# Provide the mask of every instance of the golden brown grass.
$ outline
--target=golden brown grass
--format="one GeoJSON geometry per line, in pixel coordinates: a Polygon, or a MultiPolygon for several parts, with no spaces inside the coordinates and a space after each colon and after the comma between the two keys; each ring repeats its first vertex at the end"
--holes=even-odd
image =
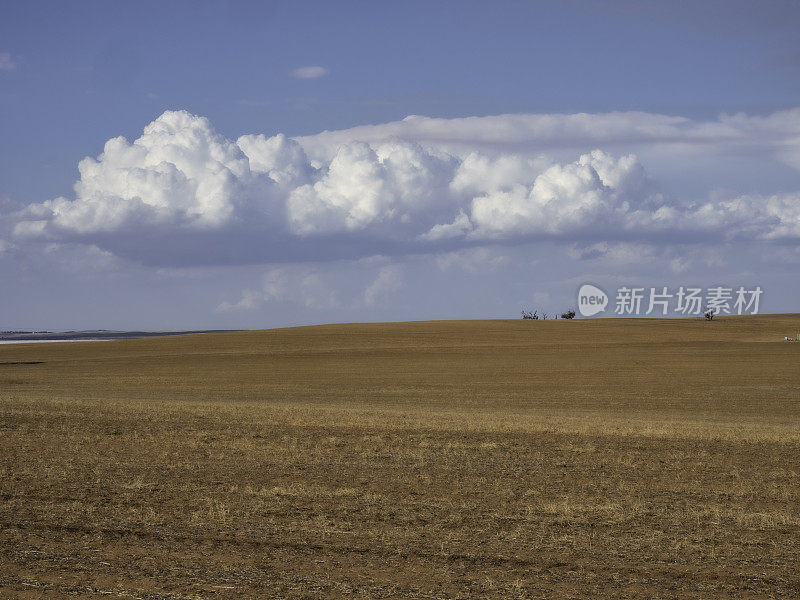
{"type": "Polygon", "coordinates": [[[113,597],[150,599],[249,598],[800,598],[800,344],[780,341],[800,329],[800,316],[782,315],[714,320],[477,321],[326,326],[114,342],[0,346],[0,598],[113,597]]]}

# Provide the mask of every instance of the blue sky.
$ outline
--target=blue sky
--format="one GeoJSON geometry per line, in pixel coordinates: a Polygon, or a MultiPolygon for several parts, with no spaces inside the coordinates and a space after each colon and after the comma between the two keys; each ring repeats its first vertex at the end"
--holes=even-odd
{"type": "Polygon", "coordinates": [[[219,131],[231,137],[254,131],[299,135],[400,119],[410,114],[444,117],[530,112],[594,112],[636,110],[709,118],[721,112],[765,113],[795,105],[800,89],[800,8],[789,3],[662,3],[646,9],[623,3],[429,2],[201,2],[73,3],[5,2],[0,28],[3,51],[11,53],[19,67],[0,78],[0,110],[4,116],[0,170],[4,193],[27,203],[64,193],[75,177],[77,160],[100,151],[105,140],[118,135],[133,136],[165,109],[183,109],[209,117],[219,131]],[[294,80],[289,73],[299,66],[321,64],[332,74],[315,80],[294,80]],[[51,176],[37,177],[43,162],[51,176]]]}
{"type": "Polygon", "coordinates": [[[0,14],[0,272],[20,282],[8,297],[0,326],[91,327],[162,327],[253,326],[337,320],[515,315],[522,304],[567,305],[576,280],[634,278],[679,283],[681,277],[739,283],[770,272],[772,310],[792,310],[796,288],[782,283],[796,267],[797,194],[800,189],[797,108],[800,104],[800,5],[794,2],[569,2],[519,2],[212,2],[64,3],[4,2],[0,14]],[[236,182],[209,179],[208,163],[181,165],[171,141],[204,138],[202,152],[221,153],[236,182]],[[199,192],[165,208],[184,189],[120,186],[118,174],[166,176],[155,160],[172,164],[199,192]],[[466,173],[471,152],[493,160],[531,160],[523,174],[493,162],[495,189],[457,187],[456,178],[487,177],[487,171],[466,173]],[[107,141],[122,135],[132,144],[152,122],[162,132],[143,141],[150,154],[133,159],[125,148],[99,159],[107,141]],[[539,114],[544,120],[525,122],[522,136],[496,134],[520,126],[512,119],[471,123],[459,118],[539,114]],[[262,139],[243,149],[242,135],[299,137],[303,158],[291,144],[275,149],[262,139]],[[600,174],[601,186],[576,189],[561,179],[584,169],[600,174]],[[275,183],[276,165],[256,167],[256,158],[294,168],[292,184],[275,183]],[[471,293],[490,269],[498,294],[471,293]],[[618,262],[626,252],[634,257],[652,253],[651,267],[618,262]],[[77,171],[84,157],[98,158],[98,175],[77,171]],[[589,113],[586,127],[555,116],[589,113]],[[681,213],[659,221],[651,218],[660,207],[681,213]],[[192,118],[158,120],[167,111],[184,111],[192,118]],[[702,232],[691,227],[701,215],[713,215],[702,232]],[[351,180],[371,167],[379,180],[351,180]],[[410,165],[425,169],[424,177],[409,181],[410,165]],[[218,195],[202,196],[208,186],[227,186],[218,195]],[[303,67],[316,67],[316,77],[297,77],[303,67]],[[611,158],[581,160],[597,149],[611,158]],[[402,120],[410,114],[432,118],[421,123],[402,120]],[[338,270],[335,286],[323,276],[338,270]],[[59,196],[71,204],[45,205],[59,196]],[[372,285],[386,288],[379,302],[372,285]],[[701,257],[720,256],[705,267],[701,257]],[[685,120],[667,125],[662,116],[685,120]],[[375,193],[373,204],[358,203],[375,193]]]}

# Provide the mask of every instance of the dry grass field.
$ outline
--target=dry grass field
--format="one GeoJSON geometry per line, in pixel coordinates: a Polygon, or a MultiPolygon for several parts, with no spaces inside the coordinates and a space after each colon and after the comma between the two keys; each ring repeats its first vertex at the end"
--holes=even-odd
{"type": "Polygon", "coordinates": [[[268,598],[631,598],[643,599],[800,598],[800,344],[781,341],[800,330],[800,314],[701,320],[467,321],[325,326],[110,342],[0,346],[0,598],[139,598],[149,600],[268,598]]]}

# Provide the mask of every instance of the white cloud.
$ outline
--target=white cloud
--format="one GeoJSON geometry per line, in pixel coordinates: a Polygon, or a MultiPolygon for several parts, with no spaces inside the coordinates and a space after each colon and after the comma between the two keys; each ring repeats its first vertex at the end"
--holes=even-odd
{"type": "Polygon", "coordinates": [[[247,288],[242,291],[238,300],[221,302],[217,307],[217,312],[231,312],[257,310],[267,305],[292,304],[316,311],[325,310],[362,308],[370,305],[388,291],[395,289],[400,280],[401,271],[399,267],[386,263],[385,259],[378,257],[356,261],[338,261],[330,265],[297,263],[271,267],[262,274],[260,288],[247,288]],[[359,282],[353,282],[353,275],[356,271],[360,273],[359,282]],[[359,285],[367,285],[363,295],[360,291],[359,285]],[[373,280],[365,283],[364,278],[373,275],[373,280]],[[343,300],[342,294],[349,296],[343,300]]]}
{"type": "Polygon", "coordinates": [[[419,239],[427,241],[436,241],[445,240],[462,237],[471,232],[474,227],[469,217],[462,208],[451,223],[444,223],[435,225],[428,231],[420,235],[419,239]]]}
{"type": "Polygon", "coordinates": [[[657,259],[657,251],[647,244],[626,242],[599,242],[584,246],[571,248],[567,254],[572,258],[578,260],[591,260],[602,259],[605,263],[617,267],[649,263],[657,259]]]}
{"type": "Polygon", "coordinates": [[[376,279],[365,289],[364,296],[364,303],[368,306],[375,306],[378,301],[384,298],[392,292],[401,288],[402,284],[402,268],[396,265],[387,265],[380,268],[376,279]]]}
{"type": "Polygon", "coordinates": [[[364,143],[354,142],[342,146],[331,161],[324,175],[313,185],[302,186],[291,193],[288,200],[289,227],[298,234],[327,233],[362,230],[372,227],[385,230],[388,223],[402,230],[414,227],[429,214],[441,211],[442,205],[448,203],[447,186],[452,169],[451,161],[434,156],[413,144],[399,142],[372,147],[364,143]]]}
{"type": "Polygon", "coordinates": [[[16,69],[17,65],[13,60],[11,54],[7,52],[2,52],[4,53],[0,53],[0,71],[7,70],[7,71],[16,69]]]}
{"type": "Polygon", "coordinates": [[[225,301],[217,307],[217,311],[248,310],[255,309],[268,302],[285,298],[288,294],[290,290],[287,272],[286,268],[276,267],[266,272],[262,278],[262,286],[260,290],[248,289],[243,290],[241,297],[238,301],[234,302],[225,301]]]}
{"type": "MultiPolygon", "coordinates": [[[[595,149],[564,158],[541,153],[549,144],[615,142],[628,138],[654,145],[769,145],[775,159],[789,162],[800,146],[800,108],[763,117],[732,116],[706,123],[643,113],[614,113],[599,115],[517,115],[450,120],[415,117],[399,122],[293,140],[283,135],[243,135],[234,142],[217,133],[207,119],[181,111],[168,111],[149,124],[133,143],[120,137],[109,140],[100,156],[80,161],[74,199],[60,197],[5,215],[17,239],[85,243],[118,255],[160,265],[263,263],[361,258],[369,255],[450,251],[469,246],[548,239],[586,243],[669,243],[677,240],[704,243],[715,240],[800,240],[800,192],[711,194],[695,199],[676,198],[660,191],[636,155],[595,149]],[[524,143],[538,147],[530,154],[502,149],[486,150],[485,143],[524,143]],[[454,141],[482,148],[455,155],[441,149],[454,141]],[[338,144],[327,158],[308,157],[309,147],[315,152],[333,140],[338,144]]],[[[312,276],[305,285],[310,291],[316,283],[312,276]]]]}
{"type": "Polygon", "coordinates": [[[320,66],[305,66],[294,69],[291,73],[293,77],[300,79],[313,79],[323,77],[329,74],[329,70],[327,68],[320,66]]]}
{"type": "Polygon", "coordinates": [[[259,188],[260,180],[251,172],[249,160],[236,144],[218,135],[207,120],[182,111],[168,111],[145,128],[143,135],[131,144],[121,137],[113,138],[106,143],[102,154],[96,159],[87,157],[79,163],[80,180],[75,184],[76,197],[74,201],[61,197],[31,207],[28,212],[36,218],[33,225],[23,225],[19,231],[31,234],[31,227],[55,235],[62,233],[82,234],[119,231],[134,227],[177,227],[202,230],[222,227],[237,217],[237,210],[245,205],[252,209],[269,198],[265,188],[259,188]]]}
{"type": "Polygon", "coordinates": [[[462,160],[450,184],[453,191],[468,194],[477,194],[498,191],[507,191],[518,185],[530,185],[539,174],[552,165],[552,161],[543,156],[529,158],[518,155],[508,154],[492,157],[472,152],[462,160]]]}
{"type": "MultiPolygon", "coordinates": [[[[773,113],[764,117],[741,114],[730,115],[722,114],[717,120],[697,121],[683,117],[631,111],[591,114],[511,114],[494,116],[455,118],[451,119],[410,116],[400,121],[333,131],[297,138],[309,155],[316,159],[329,159],[341,144],[354,140],[375,144],[390,139],[413,141],[427,147],[436,147],[464,157],[478,149],[485,152],[537,153],[560,149],[576,149],[581,153],[593,148],[622,148],[647,147],[682,153],[690,152],[701,156],[759,151],[767,151],[779,158],[785,154],[788,162],[793,161],[800,146],[800,107],[773,113]]],[[[800,169],[800,162],[792,162],[794,167],[800,169]]]]}
{"type": "Polygon", "coordinates": [[[290,189],[310,182],[315,170],[310,164],[301,146],[295,141],[281,134],[271,137],[261,135],[243,135],[237,141],[237,145],[248,158],[250,168],[253,172],[265,174],[277,183],[285,188],[290,189]]]}
{"type": "Polygon", "coordinates": [[[640,141],[656,142],[680,141],[733,135],[736,128],[722,123],[698,125],[686,118],[638,112],[621,112],[600,114],[511,114],[494,116],[445,119],[411,115],[402,120],[378,125],[360,126],[344,130],[323,132],[315,135],[297,138],[313,157],[326,157],[343,143],[354,140],[373,143],[391,139],[397,139],[464,150],[468,154],[478,146],[521,146],[534,145],[540,148],[575,145],[640,141]]]}
{"type": "Polygon", "coordinates": [[[620,164],[608,165],[609,157],[599,151],[589,155],[581,156],[577,162],[565,165],[554,165],[536,178],[530,187],[518,184],[508,191],[500,191],[475,198],[472,202],[472,220],[475,226],[475,237],[506,237],[510,235],[535,233],[558,234],[579,230],[615,220],[615,216],[623,216],[630,208],[616,187],[610,185],[611,181],[600,176],[598,167],[601,162],[615,178],[624,181],[625,175],[616,172],[626,170],[636,164],[634,156],[620,159],[620,164]]]}

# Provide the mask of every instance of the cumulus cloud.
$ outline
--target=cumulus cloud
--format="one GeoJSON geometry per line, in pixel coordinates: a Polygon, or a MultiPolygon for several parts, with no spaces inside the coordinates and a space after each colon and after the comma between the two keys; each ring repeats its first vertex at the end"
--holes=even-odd
{"type": "Polygon", "coordinates": [[[0,55],[0,71],[4,70],[8,71],[16,69],[17,65],[12,59],[11,53],[6,52],[2,52],[0,55]]]}
{"type": "Polygon", "coordinates": [[[269,193],[259,186],[262,182],[251,170],[249,160],[236,144],[218,135],[207,120],[181,111],[169,111],[146,127],[142,136],[132,144],[121,137],[110,139],[97,159],[87,157],[78,164],[80,179],[75,185],[76,200],[57,198],[29,208],[28,215],[40,219],[19,223],[17,233],[63,234],[83,234],[119,231],[134,227],[179,227],[201,230],[220,228],[238,217],[239,208],[255,208],[269,200],[269,193]]]}
{"type": "Polygon", "coordinates": [[[300,79],[313,79],[323,77],[329,74],[329,70],[327,68],[320,66],[305,66],[294,69],[291,73],[293,77],[300,79]]]}
{"type": "Polygon", "coordinates": [[[372,146],[358,142],[353,142],[342,146],[331,161],[325,173],[315,184],[303,186],[293,190],[288,199],[289,224],[293,232],[303,235],[323,233],[372,230],[393,236],[401,231],[408,230],[413,231],[423,221],[440,213],[449,199],[446,190],[453,167],[453,160],[434,156],[414,144],[397,142],[372,146]]]}
{"type": "Polygon", "coordinates": [[[530,185],[539,174],[552,165],[552,161],[543,156],[532,158],[511,154],[506,154],[495,157],[491,157],[475,152],[471,152],[463,158],[458,167],[450,184],[451,189],[456,192],[471,194],[489,193],[496,191],[506,191],[518,185],[530,185]]]}
{"type": "Polygon", "coordinates": [[[147,126],[133,143],[121,137],[109,140],[98,157],[81,160],[74,198],[60,197],[27,207],[10,215],[15,240],[85,243],[120,256],[160,265],[227,264],[355,259],[369,255],[452,251],[490,244],[551,240],[588,243],[733,240],[800,240],[800,191],[775,194],[711,194],[695,199],[675,198],[662,191],[635,154],[595,149],[579,152],[566,159],[542,152],[552,144],[581,140],[583,145],[632,139],[658,144],[769,144],[776,159],[791,163],[800,146],[800,113],[800,109],[759,117],[733,116],[706,123],[643,113],[613,113],[602,115],[519,115],[446,120],[415,117],[399,122],[297,139],[282,135],[244,135],[235,141],[218,134],[207,119],[181,111],[167,111],[147,126]],[[534,152],[511,151],[508,141],[539,145],[534,152]],[[453,141],[474,146],[467,152],[450,152],[453,141]],[[506,143],[502,150],[486,151],[486,142],[506,143]]]}
{"type": "Polygon", "coordinates": [[[238,146],[248,159],[250,167],[253,172],[265,174],[285,189],[291,189],[309,183],[316,171],[310,164],[303,149],[298,143],[282,134],[271,137],[261,134],[241,136],[237,141],[238,146]]]}
{"type": "Polygon", "coordinates": [[[598,150],[580,157],[576,162],[563,165],[555,164],[536,177],[530,186],[518,184],[508,191],[499,191],[476,197],[472,202],[472,221],[475,227],[473,235],[477,237],[504,237],[539,233],[557,235],[582,232],[588,229],[622,229],[644,209],[655,220],[659,199],[650,197],[642,191],[643,172],[635,157],[631,155],[616,159],[598,150]]]}

